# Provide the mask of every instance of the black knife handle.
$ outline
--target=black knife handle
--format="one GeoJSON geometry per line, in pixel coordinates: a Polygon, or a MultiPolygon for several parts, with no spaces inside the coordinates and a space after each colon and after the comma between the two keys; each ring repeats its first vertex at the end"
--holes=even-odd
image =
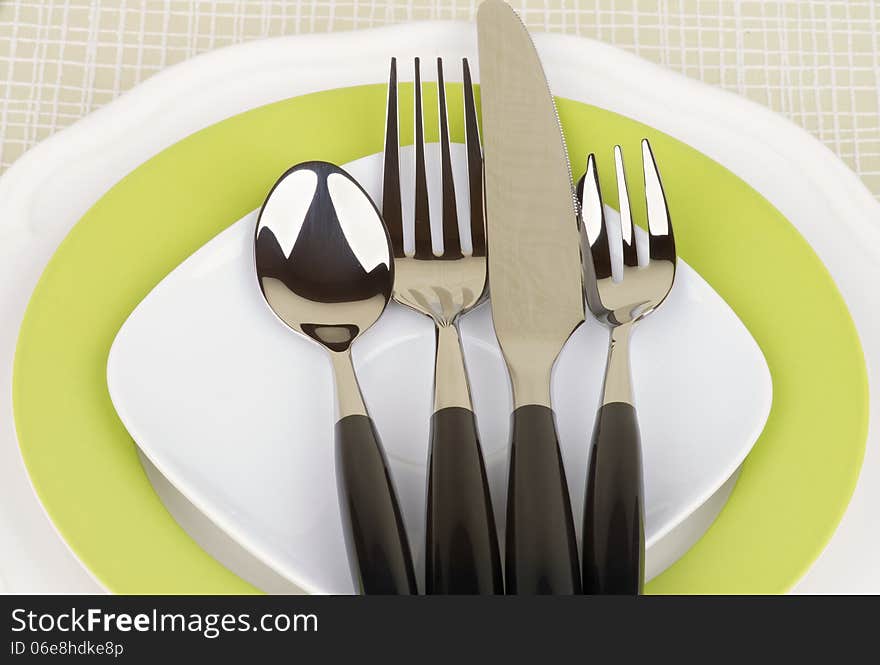
{"type": "Polygon", "coordinates": [[[335,439],[337,470],[337,481],[347,550],[355,586],[362,594],[417,594],[417,586],[407,537],[392,480],[378,435],[371,419],[365,415],[349,415],[338,421],[335,427],[335,439]]]}
{"type": "Polygon", "coordinates": [[[578,554],[567,482],[559,447],[554,414],[549,407],[538,405],[525,405],[513,412],[507,514],[506,553],[506,585],[508,594],[576,594],[581,590],[578,554]]]}
{"type": "Polygon", "coordinates": [[[428,476],[426,534],[426,594],[503,594],[503,577],[495,522],[484,462],[478,437],[475,418],[471,410],[459,407],[446,407],[432,415],[428,476]]]}
{"type": "Polygon", "coordinates": [[[603,405],[598,411],[593,432],[585,499],[583,551],[583,574],[584,594],[642,594],[644,581],[644,495],[640,437],[636,411],[632,405],[620,401],[603,405]]]}

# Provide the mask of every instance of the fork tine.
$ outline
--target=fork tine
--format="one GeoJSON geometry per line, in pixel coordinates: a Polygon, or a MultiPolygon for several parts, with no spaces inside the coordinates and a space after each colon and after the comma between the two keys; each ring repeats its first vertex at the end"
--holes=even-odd
{"type": "Polygon", "coordinates": [[[634,230],[628,192],[621,147],[615,144],[614,155],[619,204],[623,262],[624,266],[638,267],[638,258],[634,235],[634,230]]]}
{"type": "Polygon", "coordinates": [[[382,215],[389,234],[394,257],[404,257],[402,208],[400,183],[398,110],[398,86],[396,58],[392,57],[391,62],[387,98],[385,140],[384,149],[382,215]]]}
{"type": "Polygon", "coordinates": [[[472,255],[477,256],[486,256],[485,224],[483,206],[483,185],[482,154],[475,100],[468,60],[464,57],[462,61],[463,75],[465,135],[469,189],[470,215],[470,229],[472,241],[472,255]]]}
{"type": "Polygon", "coordinates": [[[670,219],[666,200],[657,166],[648,139],[642,139],[642,146],[646,201],[649,235],[649,252],[651,260],[662,260],[675,261],[676,253],[673,231],[670,219]]]}
{"type": "Polygon", "coordinates": [[[420,58],[414,58],[414,96],[415,158],[415,214],[414,224],[415,246],[415,257],[428,259],[433,257],[425,156],[424,123],[422,99],[422,90],[420,72],[420,58]]]}
{"type": "Polygon", "coordinates": [[[604,279],[612,276],[610,251],[605,223],[603,206],[594,154],[588,156],[586,172],[579,182],[577,192],[580,203],[583,227],[590,249],[596,279],[604,279]]]}
{"type": "Polygon", "coordinates": [[[442,64],[442,58],[437,57],[438,110],[440,135],[441,163],[442,209],[443,256],[447,258],[456,258],[462,256],[459,233],[456,198],[452,166],[445,87],[442,64]]]}

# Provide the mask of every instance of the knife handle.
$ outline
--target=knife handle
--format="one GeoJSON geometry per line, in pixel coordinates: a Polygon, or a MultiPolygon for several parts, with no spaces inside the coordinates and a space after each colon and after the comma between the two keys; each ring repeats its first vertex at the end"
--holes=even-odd
{"type": "Polygon", "coordinates": [[[630,404],[619,401],[602,405],[597,413],[592,439],[585,500],[583,539],[583,574],[584,594],[642,594],[644,581],[644,496],[640,438],[636,409],[630,404]]]}
{"type": "Polygon", "coordinates": [[[376,429],[369,416],[357,414],[341,418],[335,425],[335,439],[338,489],[348,556],[356,588],[362,594],[417,594],[417,586],[407,537],[392,480],[376,429]]]}
{"type": "Polygon", "coordinates": [[[426,594],[502,594],[504,590],[497,533],[484,462],[477,433],[475,417],[471,410],[458,407],[447,407],[437,411],[432,415],[428,478],[426,534],[426,594]]]}
{"type": "Polygon", "coordinates": [[[577,547],[567,483],[559,446],[553,410],[546,406],[533,404],[518,407],[512,414],[512,437],[508,494],[506,546],[506,584],[508,594],[575,594],[580,592],[581,586],[577,547]]]}

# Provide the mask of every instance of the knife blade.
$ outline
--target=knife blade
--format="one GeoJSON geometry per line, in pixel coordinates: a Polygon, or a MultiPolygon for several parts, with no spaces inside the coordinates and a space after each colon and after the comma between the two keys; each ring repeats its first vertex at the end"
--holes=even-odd
{"type": "Polygon", "coordinates": [[[577,593],[580,589],[580,572],[568,491],[550,398],[550,376],[555,359],[574,330],[584,321],[585,314],[580,247],[575,198],[568,158],[556,109],[536,50],[523,23],[510,6],[499,0],[486,0],[478,10],[477,19],[481,85],[489,283],[493,323],[512,382],[513,406],[507,524],[506,579],[508,593],[577,593]]]}

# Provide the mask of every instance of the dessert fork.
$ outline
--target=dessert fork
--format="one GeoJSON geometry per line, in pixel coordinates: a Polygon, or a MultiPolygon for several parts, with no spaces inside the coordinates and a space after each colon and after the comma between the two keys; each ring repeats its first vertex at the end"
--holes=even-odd
{"type": "Polygon", "coordinates": [[[392,59],[388,89],[385,137],[382,213],[390,235],[395,266],[394,300],[434,320],[436,344],[434,390],[427,486],[426,555],[425,593],[503,593],[503,585],[498,544],[486,473],[477,432],[457,321],[485,299],[487,266],[483,210],[482,159],[475,102],[467,59],[463,60],[464,109],[470,210],[471,253],[462,252],[454,184],[442,60],[437,58],[442,199],[442,253],[435,254],[432,244],[426,169],[420,59],[414,61],[415,141],[415,190],[414,253],[405,253],[399,167],[398,88],[396,59],[392,59]]]}
{"type": "Polygon", "coordinates": [[[640,436],[632,390],[629,359],[630,336],[635,325],[661,305],[673,285],[676,263],[675,241],[659,173],[648,140],[641,143],[647,213],[649,255],[640,267],[620,145],[614,147],[614,155],[620,214],[620,241],[608,234],[594,155],[589,155],[585,174],[577,186],[581,205],[581,229],[585,275],[586,299],[593,314],[610,329],[610,343],[600,405],[594,425],[587,477],[583,530],[583,589],[585,593],[642,593],[644,579],[644,494],[640,436]],[[611,242],[616,243],[622,256],[622,279],[616,280],[612,274],[611,242]]]}

